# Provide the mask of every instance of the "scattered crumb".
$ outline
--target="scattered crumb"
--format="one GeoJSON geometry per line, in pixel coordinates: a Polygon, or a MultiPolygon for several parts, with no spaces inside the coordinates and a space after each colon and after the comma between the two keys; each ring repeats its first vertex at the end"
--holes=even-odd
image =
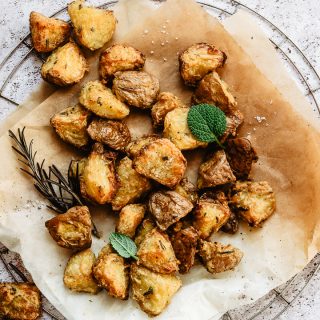
{"type": "Polygon", "coordinates": [[[161,46],[164,46],[166,44],[163,42],[162,41],[161,46]]]}
{"type": "Polygon", "coordinates": [[[151,52],[150,50],[150,54],[154,54],[154,53],[153,49],[151,52]]]}
{"type": "Polygon", "coordinates": [[[148,34],[149,32],[146,28],[144,31],[144,34],[148,34]]]}
{"type": "Polygon", "coordinates": [[[257,121],[258,123],[262,123],[261,122],[266,120],[266,117],[262,116],[258,116],[258,115],[254,117],[257,121]]]}
{"type": "Polygon", "coordinates": [[[163,58],[163,61],[166,62],[167,60],[167,58],[163,58]]]}

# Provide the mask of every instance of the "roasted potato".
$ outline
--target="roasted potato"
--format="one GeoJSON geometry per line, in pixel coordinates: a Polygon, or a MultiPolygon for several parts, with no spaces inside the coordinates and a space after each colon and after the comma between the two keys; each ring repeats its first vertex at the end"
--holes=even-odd
{"type": "Polygon", "coordinates": [[[121,101],[129,105],[137,107],[142,109],[151,108],[152,104],[156,101],[159,91],[160,87],[158,79],[152,75],[146,72],[142,71],[118,71],[115,76],[112,89],[117,98],[121,101]]]}
{"type": "Polygon", "coordinates": [[[95,143],[86,163],[84,168],[83,173],[80,177],[80,185],[81,193],[83,197],[88,199],[99,204],[110,203],[116,193],[118,186],[115,169],[114,163],[115,157],[115,153],[105,151],[103,145],[99,143],[95,143]]]}
{"type": "Polygon", "coordinates": [[[139,226],[137,230],[136,235],[134,240],[136,245],[139,247],[142,242],[145,238],[148,233],[156,227],[156,225],[154,221],[148,218],[145,218],[139,226]]]}
{"type": "Polygon", "coordinates": [[[169,139],[181,150],[189,150],[194,149],[200,147],[207,147],[208,143],[197,140],[195,136],[191,132],[188,125],[187,120],[189,108],[175,108],[175,109],[167,113],[164,122],[164,129],[163,133],[164,137],[169,139]]]}
{"type": "Polygon", "coordinates": [[[153,134],[152,135],[148,135],[134,140],[129,143],[126,148],[126,152],[129,157],[133,158],[137,155],[138,155],[142,148],[151,142],[152,142],[160,138],[160,136],[153,134]]]}
{"type": "Polygon", "coordinates": [[[106,49],[106,50],[101,53],[99,63],[99,71],[101,80],[106,83],[113,78],[114,74],[119,71],[140,70],[144,66],[146,58],[144,54],[138,50],[130,46],[123,44],[116,44],[106,49]]]}
{"type": "Polygon", "coordinates": [[[75,179],[80,179],[80,178],[83,173],[85,165],[87,161],[87,158],[83,158],[79,160],[71,160],[71,162],[68,174],[70,178],[75,179]]]}
{"type": "Polygon", "coordinates": [[[234,137],[237,135],[237,131],[240,126],[243,122],[244,121],[244,117],[240,110],[236,109],[233,112],[226,117],[227,127],[226,125],[226,130],[220,139],[220,142],[223,143],[230,137],[234,137]]]}
{"type": "Polygon", "coordinates": [[[33,45],[36,51],[41,52],[49,52],[54,50],[69,40],[70,34],[71,29],[68,23],[62,20],[53,18],[49,18],[37,12],[32,11],[30,15],[30,29],[32,40],[33,45]]]}
{"type": "Polygon", "coordinates": [[[199,43],[191,46],[181,53],[179,57],[180,73],[185,83],[185,84],[193,86],[199,81],[207,74],[211,72],[224,65],[227,57],[226,54],[210,44],[204,43],[199,43]]]}
{"type": "Polygon", "coordinates": [[[161,138],[149,143],[150,144],[145,145],[135,157],[133,161],[133,166],[137,171],[137,172],[162,184],[170,188],[175,187],[181,180],[185,172],[187,163],[186,160],[181,152],[169,139],[161,138]]]}
{"type": "Polygon", "coordinates": [[[249,140],[245,138],[237,138],[235,139],[228,139],[226,146],[226,151],[227,159],[234,174],[238,179],[247,179],[251,171],[252,163],[257,161],[258,159],[257,155],[249,140]]]}
{"type": "Polygon", "coordinates": [[[91,113],[80,105],[78,104],[72,107],[68,107],[57,113],[49,120],[51,125],[62,140],[75,146],[79,148],[83,148],[87,146],[89,142],[89,136],[87,132],[87,128],[89,119],[91,113]]]}
{"type": "Polygon", "coordinates": [[[149,199],[148,203],[148,207],[150,212],[155,219],[158,226],[161,230],[166,230],[170,226],[184,217],[193,209],[193,204],[189,200],[182,196],[178,193],[174,191],[159,191],[152,194],[149,199]]]}
{"type": "Polygon", "coordinates": [[[155,272],[166,274],[169,274],[178,271],[178,261],[175,256],[175,254],[168,236],[165,233],[161,232],[155,227],[152,231],[148,232],[143,240],[140,244],[137,254],[138,260],[138,264],[140,264],[155,272]]]}
{"type": "Polygon", "coordinates": [[[270,185],[265,181],[258,182],[244,181],[237,181],[235,185],[232,190],[233,195],[231,199],[231,204],[237,209],[237,213],[246,221],[248,222],[250,226],[256,227],[260,225],[263,221],[267,219],[274,213],[276,205],[275,195],[270,185]]]}
{"type": "Polygon", "coordinates": [[[68,13],[71,19],[72,24],[74,27],[74,31],[77,41],[82,45],[92,51],[96,50],[103,47],[112,37],[114,33],[116,25],[116,19],[112,11],[98,8],[90,7],[84,5],[85,1],[83,0],[76,0],[68,5],[68,13]]]}
{"type": "Polygon", "coordinates": [[[230,216],[226,223],[222,226],[220,230],[227,233],[232,234],[238,233],[237,232],[239,228],[239,219],[237,215],[232,211],[232,208],[229,209],[231,209],[230,216]]]}
{"type": "Polygon", "coordinates": [[[235,268],[240,262],[244,254],[238,249],[229,244],[230,245],[224,245],[220,243],[216,242],[213,243],[208,241],[200,240],[199,250],[199,254],[206,268],[209,272],[214,274],[231,270],[235,268]]]}
{"type": "Polygon", "coordinates": [[[195,255],[198,241],[199,237],[196,229],[192,227],[187,227],[189,228],[183,229],[176,233],[172,239],[172,244],[175,254],[175,255],[180,262],[179,267],[179,272],[183,274],[188,272],[194,264],[195,255]]]}
{"type": "Polygon", "coordinates": [[[111,202],[113,210],[119,210],[126,205],[134,202],[138,199],[145,193],[151,189],[151,184],[148,178],[140,174],[133,168],[133,164],[132,160],[127,157],[121,159],[116,169],[118,180],[118,188],[116,192],[114,197],[111,202]]]}
{"type": "Polygon", "coordinates": [[[113,119],[123,119],[128,115],[130,111],[129,107],[117,99],[109,88],[105,87],[101,82],[97,81],[90,81],[85,84],[81,90],[79,98],[79,102],[86,108],[94,113],[100,117],[104,118],[113,119]]]}
{"type": "Polygon", "coordinates": [[[40,292],[36,286],[31,283],[0,283],[0,319],[7,320],[33,320],[40,319],[41,313],[41,297],[40,292]]]}
{"type": "Polygon", "coordinates": [[[66,287],[71,290],[77,292],[84,292],[93,294],[97,294],[100,290],[100,289],[93,276],[92,269],[96,259],[94,254],[91,249],[88,249],[78,252],[71,256],[68,262],[64,272],[64,276],[63,280],[66,287]]]}
{"type": "Polygon", "coordinates": [[[138,265],[135,263],[131,265],[130,277],[132,284],[133,299],[137,301],[140,306],[140,308],[150,316],[156,316],[160,314],[166,307],[170,302],[174,294],[178,291],[182,284],[181,280],[177,276],[169,274],[161,274],[153,272],[148,269],[138,265]]]}
{"type": "Polygon", "coordinates": [[[100,287],[103,287],[107,291],[109,295],[119,299],[124,300],[128,299],[129,293],[129,266],[124,259],[116,253],[111,252],[109,247],[107,244],[106,248],[103,248],[96,261],[93,267],[93,274],[98,283],[100,287]]]}
{"type": "Polygon", "coordinates": [[[52,52],[50,56],[45,61],[41,68],[41,74],[44,80],[59,86],[67,86],[72,85],[79,82],[83,78],[85,73],[88,69],[87,61],[81,51],[76,44],[72,40],[61,47],[52,52]]]}
{"type": "Polygon", "coordinates": [[[157,102],[152,106],[151,114],[153,122],[154,127],[158,128],[162,126],[163,126],[164,120],[168,112],[169,112],[176,108],[180,107],[184,107],[184,106],[181,100],[173,94],[169,92],[161,92],[158,96],[157,102]]]}
{"type": "Polygon", "coordinates": [[[133,238],[135,235],[136,230],[138,226],[142,221],[144,217],[146,209],[146,206],[142,204],[129,204],[122,208],[119,214],[119,218],[118,222],[116,226],[116,231],[122,234],[124,234],[131,238],[133,238]]]}
{"type": "Polygon", "coordinates": [[[90,124],[87,131],[92,140],[103,143],[116,150],[123,151],[128,144],[131,140],[130,132],[126,124],[122,122],[118,121],[101,119],[94,119],[90,124]]]}
{"type": "Polygon", "coordinates": [[[51,219],[46,221],[45,225],[53,239],[56,241],[59,246],[70,249],[79,249],[77,250],[85,249],[91,247],[92,240],[91,235],[92,223],[90,213],[88,207],[84,206],[76,206],[69,209],[66,213],[58,215],[51,219]]]}
{"type": "Polygon", "coordinates": [[[206,193],[201,196],[195,209],[193,225],[198,231],[200,238],[205,239],[209,237],[213,233],[218,232],[221,227],[227,222],[231,214],[226,196],[221,190],[217,192],[210,192],[206,193]]]}
{"type": "Polygon", "coordinates": [[[197,189],[196,188],[194,184],[190,182],[187,178],[183,178],[180,182],[175,188],[174,191],[178,193],[182,196],[189,200],[193,205],[195,205],[198,199],[197,189]]]}
{"type": "Polygon", "coordinates": [[[218,150],[206,161],[201,164],[199,168],[199,172],[197,184],[198,188],[201,189],[205,188],[212,187],[229,183],[236,181],[236,178],[233,173],[227,160],[226,154],[225,154],[224,150],[218,150]]]}

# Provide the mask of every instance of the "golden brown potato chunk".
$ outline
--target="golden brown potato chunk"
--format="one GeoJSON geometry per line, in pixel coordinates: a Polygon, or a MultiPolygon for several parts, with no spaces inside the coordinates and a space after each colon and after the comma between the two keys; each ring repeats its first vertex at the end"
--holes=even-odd
{"type": "Polygon", "coordinates": [[[184,106],[181,100],[173,94],[169,92],[161,92],[158,97],[157,101],[153,106],[151,112],[154,127],[160,127],[163,125],[165,117],[166,117],[167,113],[178,107],[184,107],[184,106]]]}
{"type": "Polygon", "coordinates": [[[0,283],[0,319],[7,320],[35,320],[40,318],[41,314],[41,297],[40,292],[34,284],[30,283],[0,283]]]}
{"type": "Polygon", "coordinates": [[[187,199],[194,205],[195,205],[198,200],[198,197],[197,190],[194,184],[190,182],[187,178],[183,178],[180,182],[175,188],[174,191],[176,192],[187,199]]]}
{"type": "Polygon", "coordinates": [[[199,189],[210,187],[213,187],[236,181],[236,178],[233,173],[227,160],[226,154],[225,154],[224,150],[219,150],[212,155],[207,161],[202,163],[199,168],[199,172],[197,184],[199,189]]]}
{"type": "Polygon", "coordinates": [[[143,53],[136,49],[130,46],[123,44],[116,44],[106,49],[106,50],[101,53],[99,63],[99,71],[102,81],[107,82],[112,79],[114,74],[119,71],[140,70],[144,66],[146,58],[143,53]]]}
{"type": "Polygon", "coordinates": [[[153,134],[151,135],[143,136],[143,137],[136,139],[135,140],[130,142],[126,148],[126,151],[129,157],[134,158],[142,149],[145,146],[151,142],[152,142],[160,138],[158,135],[153,134]]]}
{"type": "Polygon", "coordinates": [[[134,202],[142,196],[146,192],[151,189],[151,183],[147,178],[140,174],[133,168],[133,164],[132,160],[126,157],[121,159],[116,169],[118,180],[118,188],[114,197],[111,203],[113,210],[119,210],[126,205],[134,202]]]}
{"type": "Polygon", "coordinates": [[[136,245],[139,246],[145,238],[148,233],[156,227],[156,225],[152,219],[147,218],[145,219],[144,219],[140,225],[137,230],[136,235],[134,240],[136,245]]]}
{"type": "Polygon", "coordinates": [[[128,115],[130,111],[129,107],[117,99],[109,88],[105,87],[101,82],[97,81],[88,81],[83,87],[80,93],[79,101],[83,106],[97,115],[103,118],[114,119],[123,119],[128,115]]]}
{"type": "Polygon", "coordinates": [[[163,130],[164,137],[169,139],[181,150],[189,150],[194,149],[200,147],[207,147],[208,143],[197,140],[195,136],[191,132],[188,125],[187,120],[189,108],[175,108],[175,109],[167,113],[164,122],[164,132],[163,130]]]}
{"type": "Polygon", "coordinates": [[[179,58],[180,68],[180,73],[185,83],[185,84],[193,86],[199,81],[207,74],[211,72],[224,65],[227,57],[223,51],[221,51],[210,44],[204,43],[199,43],[193,45],[180,54],[179,58]]]}
{"type": "Polygon", "coordinates": [[[130,132],[126,124],[122,122],[118,121],[109,120],[101,119],[94,119],[90,124],[87,131],[92,140],[103,143],[116,150],[123,151],[128,144],[131,140],[130,132]]]}
{"type": "Polygon", "coordinates": [[[53,239],[56,241],[59,246],[70,249],[84,249],[90,247],[92,242],[91,233],[92,225],[90,213],[88,207],[84,206],[76,206],[69,209],[66,213],[58,215],[50,220],[46,221],[45,225],[53,239]]]}
{"type": "Polygon", "coordinates": [[[151,108],[152,104],[156,101],[159,91],[160,87],[158,79],[152,75],[146,72],[142,71],[120,71],[115,74],[112,90],[119,100],[129,105],[137,107],[142,109],[151,108]]]}
{"type": "Polygon", "coordinates": [[[87,132],[87,128],[89,119],[91,113],[80,105],[79,104],[72,107],[68,107],[65,109],[55,114],[50,120],[51,125],[62,140],[75,146],[79,148],[83,148],[87,146],[89,142],[89,136],[87,132]]]}
{"type": "Polygon", "coordinates": [[[222,226],[220,230],[227,233],[232,234],[238,233],[237,232],[239,228],[239,219],[237,215],[232,211],[232,207],[231,209],[231,213],[229,218],[226,223],[222,226]]]}
{"type": "Polygon", "coordinates": [[[93,267],[93,274],[99,285],[105,289],[109,295],[119,299],[124,300],[128,299],[129,293],[129,266],[122,257],[116,253],[112,253],[108,245],[103,248],[98,257],[93,267]]]}
{"type": "Polygon", "coordinates": [[[225,133],[224,133],[220,139],[220,143],[224,143],[228,137],[235,137],[237,134],[237,130],[243,122],[244,121],[244,117],[240,110],[236,109],[235,109],[226,117],[227,125],[225,133]]]}
{"type": "Polygon", "coordinates": [[[161,138],[149,143],[150,144],[145,145],[135,157],[133,162],[133,166],[139,173],[160,183],[170,188],[175,187],[181,180],[185,172],[187,163],[186,160],[181,152],[169,139],[161,138]]]}
{"type": "Polygon", "coordinates": [[[148,204],[149,210],[155,219],[158,226],[161,230],[166,230],[170,226],[184,217],[193,209],[193,204],[189,200],[182,196],[178,193],[174,191],[159,191],[154,193],[150,196],[148,204]]]}
{"type": "Polygon", "coordinates": [[[235,268],[240,262],[244,254],[238,249],[229,244],[230,245],[224,245],[220,243],[216,242],[213,243],[208,241],[200,240],[199,250],[199,254],[206,268],[209,272],[214,274],[231,270],[235,268]]]}
{"type": "Polygon", "coordinates": [[[227,85],[224,81],[220,79],[218,73],[212,72],[205,76],[200,82],[193,96],[194,102],[199,103],[205,103],[212,104],[220,108],[224,112],[228,115],[232,113],[236,108],[237,104],[234,98],[230,92],[227,85]]]}
{"type": "Polygon", "coordinates": [[[228,204],[227,198],[226,198],[224,193],[220,191],[215,193],[211,192],[206,193],[202,196],[201,196],[195,209],[194,216],[194,220],[193,225],[198,231],[200,238],[205,239],[209,237],[213,233],[218,232],[221,227],[227,222],[231,214],[228,204]]]}
{"type": "Polygon", "coordinates": [[[80,44],[89,49],[93,51],[103,47],[112,37],[114,33],[116,25],[116,19],[112,11],[98,8],[90,7],[84,5],[85,1],[83,0],[76,0],[68,5],[68,13],[71,19],[72,24],[74,27],[74,32],[77,40],[80,44]]]}
{"type": "Polygon", "coordinates": [[[165,233],[161,232],[155,228],[151,232],[147,233],[144,239],[141,243],[138,250],[137,254],[138,258],[138,264],[141,264],[151,270],[155,272],[166,274],[172,273],[178,271],[178,261],[175,256],[171,243],[168,236],[165,233]]]}
{"type": "Polygon", "coordinates": [[[175,254],[177,258],[180,262],[179,268],[179,272],[183,274],[188,272],[194,264],[194,260],[199,236],[195,228],[189,227],[181,230],[175,234],[172,240],[172,244],[175,254]]]}
{"type": "Polygon", "coordinates": [[[131,266],[130,276],[132,284],[133,299],[139,303],[141,309],[145,312],[150,316],[156,316],[160,314],[166,307],[170,302],[174,294],[178,291],[182,284],[181,279],[174,275],[156,273],[134,263],[131,266]]]}
{"type": "Polygon", "coordinates": [[[256,227],[260,225],[263,221],[267,219],[274,213],[276,205],[275,195],[270,185],[265,181],[258,182],[244,181],[237,181],[232,191],[233,195],[231,199],[232,205],[237,209],[237,213],[246,221],[252,226],[256,227]]]}
{"type": "Polygon", "coordinates": [[[103,145],[99,143],[95,143],[86,163],[84,168],[83,173],[80,178],[80,187],[82,196],[96,203],[101,204],[110,203],[114,196],[117,190],[118,185],[116,176],[114,163],[115,157],[115,153],[105,151],[103,145]]]}
{"type": "Polygon", "coordinates": [[[53,18],[49,18],[37,12],[32,11],[30,15],[30,28],[33,45],[36,51],[41,52],[49,52],[54,50],[61,45],[68,41],[70,34],[70,27],[68,23],[62,20],[53,18]]]}
{"type": "Polygon", "coordinates": [[[93,294],[97,294],[100,290],[100,289],[93,276],[92,269],[96,259],[94,254],[91,249],[88,249],[78,252],[71,256],[68,262],[64,272],[64,276],[63,280],[66,287],[71,290],[77,292],[84,292],[93,294]]]}
{"type": "Polygon", "coordinates": [[[45,62],[42,66],[41,70],[41,74],[44,80],[59,86],[65,86],[72,85],[79,82],[83,78],[85,73],[88,69],[87,61],[81,51],[76,44],[72,40],[61,47],[52,52],[45,62]]]}
{"type": "Polygon", "coordinates": [[[120,233],[124,234],[131,238],[133,238],[135,235],[136,230],[138,226],[142,221],[144,217],[146,209],[146,206],[142,204],[129,204],[122,208],[119,214],[119,219],[116,227],[116,231],[120,233]]]}

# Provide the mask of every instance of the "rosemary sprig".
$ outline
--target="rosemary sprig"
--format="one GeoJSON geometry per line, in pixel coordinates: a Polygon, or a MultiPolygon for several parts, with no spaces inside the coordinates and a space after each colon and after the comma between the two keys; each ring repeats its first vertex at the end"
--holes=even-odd
{"type": "MultiPolygon", "coordinates": [[[[84,205],[79,195],[80,194],[79,173],[78,165],[77,164],[76,175],[71,175],[71,168],[72,160],[69,165],[67,178],[65,178],[58,168],[54,165],[48,166],[48,172],[43,168],[45,160],[40,163],[35,160],[37,151],[33,152],[33,139],[28,144],[26,141],[24,131],[25,131],[25,127],[21,130],[19,127],[17,136],[9,129],[9,137],[13,139],[17,146],[12,146],[13,150],[23,158],[18,160],[30,169],[20,168],[20,170],[32,177],[34,180],[34,186],[50,203],[47,207],[59,213],[64,213],[70,208],[77,205],[84,205]]],[[[93,222],[93,228],[92,232],[96,237],[100,237],[99,233],[93,222]]]]}

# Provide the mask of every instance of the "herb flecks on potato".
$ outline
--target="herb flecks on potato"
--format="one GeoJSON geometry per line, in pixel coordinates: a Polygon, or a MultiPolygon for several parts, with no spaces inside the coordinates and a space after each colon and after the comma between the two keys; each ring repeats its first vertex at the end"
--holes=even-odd
{"type": "Polygon", "coordinates": [[[154,221],[148,218],[145,218],[142,222],[137,229],[135,238],[134,240],[136,245],[139,247],[143,240],[145,239],[146,235],[156,227],[156,225],[154,221]]]}
{"type": "Polygon", "coordinates": [[[126,150],[127,155],[131,158],[133,158],[139,154],[139,153],[143,148],[145,146],[151,142],[155,141],[161,138],[159,136],[155,134],[150,134],[152,135],[147,135],[139,138],[132,141],[127,145],[126,150]]]}
{"type": "Polygon", "coordinates": [[[192,183],[186,178],[183,178],[178,185],[177,184],[174,190],[176,192],[187,199],[194,205],[197,203],[198,199],[198,195],[196,186],[192,183]]]}

